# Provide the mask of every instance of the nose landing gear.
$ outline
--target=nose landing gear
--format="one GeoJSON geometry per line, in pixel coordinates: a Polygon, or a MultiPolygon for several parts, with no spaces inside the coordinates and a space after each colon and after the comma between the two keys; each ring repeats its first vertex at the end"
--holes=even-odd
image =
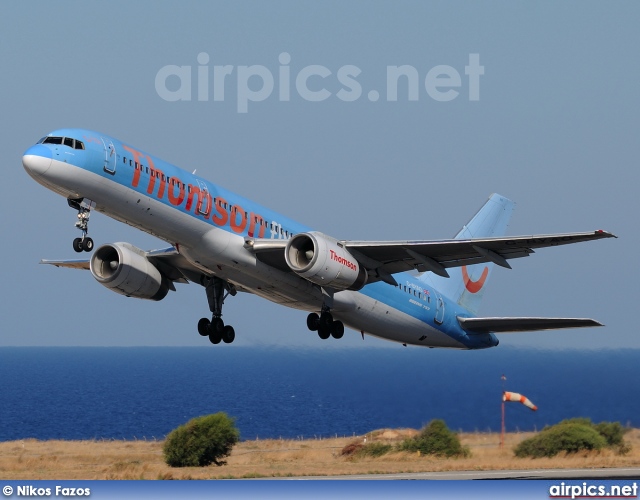
{"type": "Polygon", "coordinates": [[[68,205],[78,211],[77,217],[78,221],[74,225],[82,231],[82,237],[73,239],[73,248],[76,252],[80,252],[84,251],[89,252],[93,250],[94,246],[93,240],[87,236],[88,230],[88,225],[91,208],[96,204],[84,198],[82,199],[68,199],[68,205]]]}

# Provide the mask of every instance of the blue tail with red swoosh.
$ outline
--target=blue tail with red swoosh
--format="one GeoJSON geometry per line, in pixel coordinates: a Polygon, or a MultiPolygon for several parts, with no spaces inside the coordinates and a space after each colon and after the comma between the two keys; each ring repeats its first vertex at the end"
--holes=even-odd
{"type": "MultiPolygon", "coordinates": [[[[429,272],[422,274],[419,279],[429,284],[448,298],[456,302],[473,314],[477,314],[489,276],[494,266],[491,262],[473,265],[448,268],[449,278],[441,277],[429,272]]],[[[510,200],[498,194],[493,194],[483,206],[475,215],[456,235],[454,239],[466,239],[488,237],[497,237],[505,235],[515,204],[510,200]]]]}

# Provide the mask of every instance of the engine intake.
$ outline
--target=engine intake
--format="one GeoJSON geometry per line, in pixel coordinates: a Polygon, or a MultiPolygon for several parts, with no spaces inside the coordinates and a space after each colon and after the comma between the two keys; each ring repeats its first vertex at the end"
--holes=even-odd
{"type": "Polygon", "coordinates": [[[90,269],[93,276],[99,283],[115,292],[126,296],[158,301],[163,299],[167,294],[170,288],[168,280],[162,276],[158,269],[146,258],[144,251],[128,243],[118,242],[120,243],[107,244],[100,247],[95,251],[90,261],[90,269]]]}
{"type": "Polygon", "coordinates": [[[285,259],[287,264],[293,272],[316,284],[342,290],[359,290],[366,284],[368,276],[366,269],[362,268],[354,257],[334,239],[319,232],[310,232],[296,235],[290,240],[285,249],[285,259]]]}

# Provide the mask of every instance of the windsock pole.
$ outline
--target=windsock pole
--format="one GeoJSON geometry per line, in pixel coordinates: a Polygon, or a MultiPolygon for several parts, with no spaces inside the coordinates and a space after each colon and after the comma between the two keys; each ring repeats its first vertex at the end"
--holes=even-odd
{"type": "MultiPolygon", "coordinates": [[[[503,396],[501,406],[501,430],[500,447],[501,451],[504,447],[505,427],[505,402],[503,396]]],[[[506,377],[504,374],[501,376],[502,384],[502,393],[504,396],[505,390],[505,385],[506,377]]]]}
{"type": "Polygon", "coordinates": [[[501,423],[501,434],[500,445],[500,449],[504,449],[505,426],[505,402],[503,399],[501,406],[501,412],[502,416],[501,423]]]}

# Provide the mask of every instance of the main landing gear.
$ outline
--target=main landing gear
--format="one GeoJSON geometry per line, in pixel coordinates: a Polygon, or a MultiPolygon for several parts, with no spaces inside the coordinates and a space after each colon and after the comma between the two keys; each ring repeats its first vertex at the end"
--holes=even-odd
{"type": "Polygon", "coordinates": [[[93,250],[94,246],[93,240],[87,236],[88,230],[88,225],[90,214],[90,209],[82,205],[83,199],[68,199],[69,206],[77,210],[78,212],[77,216],[78,220],[75,224],[75,226],[82,231],[82,237],[73,239],[73,248],[76,252],[80,252],[84,251],[89,252],[93,250]]]}
{"type": "Polygon", "coordinates": [[[222,308],[224,301],[228,295],[235,296],[237,292],[233,285],[217,277],[206,278],[204,283],[210,310],[212,313],[212,319],[205,318],[201,318],[198,323],[198,331],[201,336],[208,336],[211,343],[218,345],[221,341],[225,343],[232,343],[235,338],[235,331],[233,327],[229,325],[225,325],[222,319],[222,308]]]}
{"type": "Polygon", "coordinates": [[[324,340],[329,338],[330,336],[336,339],[342,338],[344,334],[344,326],[342,322],[337,320],[334,321],[328,307],[323,307],[320,316],[316,313],[310,313],[307,318],[307,327],[312,331],[317,331],[320,338],[324,340]]]}

